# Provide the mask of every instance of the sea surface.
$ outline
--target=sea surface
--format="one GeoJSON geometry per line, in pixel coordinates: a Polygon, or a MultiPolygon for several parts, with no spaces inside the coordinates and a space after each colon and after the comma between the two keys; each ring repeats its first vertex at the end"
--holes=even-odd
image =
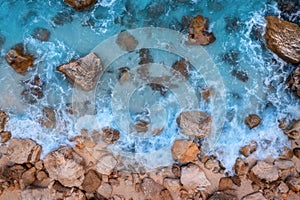
{"type": "MultiPolygon", "coordinates": [[[[263,0],[249,0],[245,1],[235,0],[165,0],[155,1],[145,0],[141,1],[127,0],[101,0],[89,9],[77,12],[60,0],[0,0],[0,35],[2,39],[0,46],[1,53],[0,68],[0,108],[10,113],[7,129],[12,131],[13,137],[31,138],[43,146],[43,155],[63,145],[74,145],[69,139],[80,134],[81,127],[91,131],[100,127],[110,126],[121,130],[120,140],[108,149],[115,155],[128,156],[150,168],[172,164],[171,149],[172,144],[176,138],[187,138],[177,129],[176,118],[180,112],[195,106],[200,110],[210,113],[214,120],[216,108],[221,105],[219,114],[224,121],[221,129],[216,132],[217,139],[202,147],[203,151],[217,156],[230,172],[239,154],[239,149],[253,140],[257,141],[258,148],[254,155],[259,159],[263,159],[270,155],[277,157],[282,150],[291,144],[278,126],[278,120],[284,120],[288,123],[300,118],[299,100],[289,90],[285,82],[293,67],[285,63],[266,48],[263,38],[266,23],[264,16],[271,15],[279,17],[281,13],[275,1],[263,0]],[[142,43],[145,27],[162,34],[151,38],[158,43],[177,44],[176,36],[187,37],[187,30],[182,20],[183,16],[192,17],[203,15],[209,19],[209,28],[217,38],[215,42],[190,53],[197,57],[199,51],[199,58],[208,58],[211,60],[194,64],[211,66],[197,71],[197,65],[192,67],[190,78],[184,83],[179,82],[181,88],[177,90],[168,89],[163,96],[159,91],[154,91],[146,84],[142,84],[133,89],[128,104],[128,111],[117,107],[123,103],[122,89],[117,80],[120,67],[127,67],[133,71],[138,70],[139,52],[133,51],[116,58],[106,68],[99,81],[93,97],[92,106],[95,112],[83,116],[75,117],[66,111],[74,101],[76,91],[63,75],[57,71],[56,67],[104,47],[107,52],[114,52],[115,46],[106,41],[113,41],[117,34],[124,30],[131,32],[142,43]],[[19,43],[23,43],[27,51],[35,56],[34,66],[24,76],[16,73],[5,61],[5,55],[10,48],[19,43]],[[140,136],[122,128],[122,123],[138,119],[149,120],[158,127],[164,126],[163,132],[155,136],[140,136]],[[37,74],[43,82],[43,97],[32,104],[21,94],[24,89],[24,81],[33,79],[37,74]],[[216,88],[216,93],[221,92],[224,103],[214,107],[213,102],[208,103],[200,96],[201,90],[209,87],[212,82],[220,83],[223,88],[216,88]],[[54,129],[47,129],[39,124],[43,107],[52,107],[56,112],[57,124],[54,129]],[[251,130],[243,123],[247,114],[258,114],[262,119],[262,124],[251,130]],[[37,27],[46,28],[50,33],[49,41],[40,41],[31,36],[37,27]],[[178,99],[187,94],[196,95],[196,99],[189,99],[184,104],[178,99]],[[155,150],[159,152],[153,157],[147,155],[155,150]]],[[[153,59],[152,73],[162,76],[181,57],[170,50],[151,48],[150,53],[153,59]]]]}

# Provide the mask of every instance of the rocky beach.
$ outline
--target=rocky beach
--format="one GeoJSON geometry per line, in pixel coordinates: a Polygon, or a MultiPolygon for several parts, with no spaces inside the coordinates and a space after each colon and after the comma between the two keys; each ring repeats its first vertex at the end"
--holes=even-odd
{"type": "Polygon", "coordinates": [[[160,2],[135,3],[131,1],[79,0],[49,1],[40,6],[38,1],[23,1],[0,1],[3,6],[0,10],[8,14],[0,14],[0,33],[1,65],[4,74],[0,78],[3,88],[0,93],[3,98],[0,102],[0,200],[50,200],[54,199],[77,200],[182,200],[295,200],[300,199],[300,10],[300,2],[296,0],[281,1],[249,2],[249,6],[236,2],[209,0],[204,2],[183,0],[160,2]],[[9,9],[17,8],[17,4],[24,4],[28,10],[9,26],[9,9]],[[18,33],[21,26],[25,34],[11,39],[9,33],[18,33]],[[47,26],[44,16],[49,12],[52,16],[47,26]],[[229,13],[234,10],[233,15],[226,16],[219,13],[229,13]],[[237,4],[237,8],[232,9],[229,5],[237,4]]]}

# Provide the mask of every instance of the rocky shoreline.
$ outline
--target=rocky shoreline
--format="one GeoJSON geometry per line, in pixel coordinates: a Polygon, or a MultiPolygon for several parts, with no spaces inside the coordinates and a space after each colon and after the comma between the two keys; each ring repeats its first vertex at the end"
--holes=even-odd
{"type": "MultiPolygon", "coordinates": [[[[103,199],[123,200],[132,199],[162,199],[166,200],[189,199],[229,200],[238,199],[248,200],[257,199],[279,199],[296,200],[300,198],[300,121],[281,126],[283,135],[289,138],[291,148],[282,149],[283,153],[277,158],[269,157],[264,160],[257,160],[253,154],[257,148],[257,141],[253,141],[240,149],[240,157],[237,158],[233,169],[226,169],[215,155],[205,155],[201,149],[201,139],[210,134],[211,116],[200,111],[183,112],[178,116],[177,121],[178,126],[184,134],[194,139],[187,140],[176,140],[171,149],[174,162],[172,166],[165,167],[150,171],[141,168],[136,171],[123,170],[116,167],[122,162],[121,158],[115,157],[105,148],[119,139],[119,131],[108,127],[89,133],[85,130],[70,140],[75,143],[74,147],[63,146],[41,158],[42,147],[30,138],[21,139],[12,137],[11,131],[6,130],[5,126],[10,114],[0,110],[1,157],[0,162],[0,200],[11,199],[63,199],[70,200],[103,199]]],[[[300,97],[299,65],[300,61],[300,29],[298,25],[272,16],[267,16],[266,33],[264,37],[267,47],[281,59],[296,66],[289,78],[287,85],[300,97]]],[[[89,54],[80,59],[60,66],[56,69],[64,74],[71,83],[86,91],[92,90],[102,68],[101,61],[95,54],[89,54]]],[[[187,44],[194,45],[207,45],[217,40],[212,32],[208,32],[208,19],[199,15],[189,20],[189,32],[187,44]]],[[[34,62],[34,57],[25,51],[23,45],[15,45],[7,54],[5,58],[10,66],[18,73],[24,75],[34,62]]],[[[31,102],[42,96],[42,83],[37,76],[29,88],[24,89],[31,102]]],[[[138,42],[125,31],[119,34],[118,43],[124,50],[133,51],[138,42]]],[[[39,123],[48,128],[54,128],[56,121],[54,111],[50,108],[45,108],[43,117],[39,123]]],[[[257,127],[263,119],[255,114],[250,114],[245,119],[244,123],[251,129],[257,127]]],[[[86,9],[97,1],[64,1],[77,10],[86,9]]],[[[174,68],[184,77],[189,76],[186,63],[174,63],[174,68]]],[[[149,63],[152,58],[145,49],[140,51],[141,64],[149,63]]],[[[147,129],[147,122],[140,122],[135,125],[136,129],[142,132],[147,129]]],[[[122,69],[119,80],[128,81],[128,69],[122,69]]],[[[163,93],[163,88],[152,84],[153,89],[163,93]]]]}

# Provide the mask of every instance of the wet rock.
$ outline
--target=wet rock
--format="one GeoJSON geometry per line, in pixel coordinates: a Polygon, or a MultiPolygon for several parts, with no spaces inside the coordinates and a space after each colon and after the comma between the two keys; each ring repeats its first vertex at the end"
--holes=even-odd
{"type": "Polygon", "coordinates": [[[47,128],[54,128],[56,125],[56,116],[54,110],[51,108],[47,107],[43,109],[43,117],[40,121],[41,125],[46,127],[47,128]]]}
{"type": "Polygon", "coordinates": [[[154,19],[159,17],[165,12],[165,8],[166,4],[165,6],[162,2],[158,3],[154,2],[147,6],[146,10],[149,16],[151,16],[151,18],[155,18],[154,19]]]}
{"type": "Polygon", "coordinates": [[[182,112],[176,120],[179,127],[184,134],[188,136],[199,138],[203,138],[207,136],[211,133],[211,116],[203,112],[197,111],[188,111],[186,112],[182,112]]]}
{"type": "Polygon", "coordinates": [[[201,90],[201,96],[207,103],[209,101],[211,94],[211,90],[209,88],[205,88],[201,90]]]}
{"type": "Polygon", "coordinates": [[[249,126],[250,129],[257,127],[261,122],[261,119],[258,115],[254,114],[250,114],[245,118],[244,123],[249,126]]]}
{"type": "Polygon", "coordinates": [[[242,23],[240,22],[241,20],[237,17],[233,16],[235,17],[226,17],[225,20],[225,25],[226,23],[225,28],[226,32],[231,33],[237,32],[241,27],[242,23]]]}
{"type": "Polygon", "coordinates": [[[98,172],[102,174],[109,175],[113,172],[113,170],[117,164],[118,163],[116,159],[115,159],[113,155],[109,154],[107,154],[101,157],[96,165],[96,169],[98,172]]]}
{"type": "Polygon", "coordinates": [[[188,140],[176,140],[173,145],[172,148],[172,155],[174,159],[179,161],[182,162],[190,162],[197,161],[198,159],[197,155],[201,152],[200,151],[197,144],[192,141],[188,140]]]}
{"type": "Polygon", "coordinates": [[[189,29],[189,38],[187,42],[187,44],[196,45],[207,45],[215,41],[216,39],[213,34],[212,32],[208,32],[208,23],[209,23],[208,19],[200,15],[196,16],[196,17],[191,19],[189,29]]]}
{"type": "Polygon", "coordinates": [[[71,12],[70,12],[63,11],[59,12],[51,19],[54,24],[54,25],[58,26],[60,25],[64,25],[64,24],[72,22],[73,18],[71,12]]]}
{"type": "Polygon", "coordinates": [[[260,161],[251,169],[249,177],[252,181],[257,182],[263,182],[270,183],[275,181],[278,180],[279,176],[279,174],[277,169],[274,165],[264,162],[260,161]]]}
{"type": "Polygon", "coordinates": [[[207,199],[210,200],[237,200],[239,199],[235,196],[231,194],[228,194],[224,192],[216,192],[209,198],[207,199]]]}
{"type": "Polygon", "coordinates": [[[299,99],[300,97],[300,66],[298,66],[290,75],[288,79],[287,83],[290,89],[294,92],[295,92],[299,99]]]}
{"type": "Polygon", "coordinates": [[[161,191],[163,188],[163,186],[155,182],[153,179],[149,178],[144,178],[142,181],[141,187],[144,194],[146,198],[155,199],[159,199],[159,195],[161,191]]]}
{"type": "Polygon", "coordinates": [[[156,83],[150,83],[149,85],[153,91],[157,91],[163,96],[165,96],[168,91],[168,88],[163,85],[164,84],[156,83]]]}
{"type": "Polygon", "coordinates": [[[40,157],[42,150],[41,146],[35,143],[33,140],[29,139],[23,139],[13,138],[12,140],[11,138],[8,148],[7,155],[10,161],[16,163],[21,164],[26,163],[28,162],[33,163],[37,162],[40,158],[40,157]]]}
{"type": "Polygon", "coordinates": [[[34,78],[29,80],[23,81],[24,85],[24,89],[21,94],[25,100],[26,101],[29,103],[36,103],[39,98],[40,100],[43,96],[43,88],[44,84],[41,80],[39,76],[34,76],[34,78]]]}
{"type": "Polygon", "coordinates": [[[220,191],[225,190],[231,189],[233,185],[233,184],[232,180],[228,177],[222,177],[219,182],[219,189],[220,191]]]}
{"type": "Polygon", "coordinates": [[[181,76],[182,76],[187,79],[189,75],[189,71],[190,65],[185,59],[181,59],[181,60],[175,62],[172,66],[172,68],[181,74],[181,76]]]}
{"type": "Polygon", "coordinates": [[[240,153],[246,157],[247,157],[251,154],[256,151],[257,147],[257,142],[253,141],[251,143],[246,145],[239,150],[240,153]]]}
{"type": "Polygon", "coordinates": [[[148,122],[144,120],[139,120],[134,126],[134,127],[138,133],[145,132],[149,131],[148,130],[148,128],[149,122],[148,122]]]}
{"type": "Polygon", "coordinates": [[[22,174],[21,180],[22,180],[24,185],[26,186],[24,187],[31,185],[36,179],[35,174],[36,170],[37,169],[33,167],[31,168],[22,174]]]}
{"type": "Polygon", "coordinates": [[[64,0],[64,2],[73,8],[77,10],[82,10],[87,8],[93,5],[97,0],[64,0]]]}
{"type": "Polygon", "coordinates": [[[209,186],[211,185],[209,180],[207,179],[205,174],[197,165],[193,164],[189,164],[188,166],[185,166],[181,168],[181,175],[180,180],[184,187],[188,189],[194,189],[198,187],[204,187],[209,186]]]}
{"type": "Polygon", "coordinates": [[[295,192],[299,192],[300,190],[300,178],[298,177],[289,177],[286,181],[286,183],[291,190],[295,192]]]}
{"type": "Polygon", "coordinates": [[[0,133],[1,137],[1,143],[4,143],[10,140],[11,138],[11,132],[9,131],[4,131],[0,133]]]}
{"type": "Polygon", "coordinates": [[[50,37],[50,33],[46,28],[38,27],[34,29],[32,35],[32,37],[41,41],[48,41],[50,37]]]}
{"type": "Polygon", "coordinates": [[[293,150],[293,154],[299,159],[300,159],[300,148],[294,148],[293,150]]]}
{"type": "Polygon", "coordinates": [[[263,195],[261,192],[254,192],[256,193],[247,194],[246,196],[242,197],[242,200],[267,200],[263,195]]]}
{"type": "Polygon", "coordinates": [[[300,17],[297,13],[300,9],[300,2],[297,0],[276,0],[278,7],[278,8],[281,12],[280,13],[281,18],[285,20],[293,20],[290,22],[298,23],[296,24],[300,25],[300,17]]]}
{"type": "Polygon", "coordinates": [[[102,130],[102,134],[103,134],[102,136],[104,141],[109,144],[111,144],[118,140],[120,136],[120,132],[118,130],[108,127],[104,127],[102,130]]]}
{"type": "Polygon", "coordinates": [[[91,193],[96,192],[99,187],[101,183],[101,181],[97,173],[93,170],[89,170],[85,176],[85,177],[83,181],[82,185],[83,191],[84,189],[87,193],[91,193]]]}
{"type": "Polygon", "coordinates": [[[290,149],[286,147],[285,147],[283,151],[282,152],[281,154],[280,152],[279,158],[282,159],[291,159],[293,156],[293,151],[290,149]]]}
{"type": "Polygon", "coordinates": [[[204,166],[206,169],[213,170],[213,172],[218,172],[220,169],[220,163],[217,159],[211,158],[210,158],[205,162],[204,166]]]}
{"type": "Polygon", "coordinates": [[[103,183],[98,189],[97,192],[104,197],[108,199],[109,198],[110,198],[112,193],[112,189],[111,185],[107,183],[103,183]]]}
{"type": "Polygon", "coordinates": [[[8,51],[5,57],[6,60],[9,65],[18,73],[22,75],[26,75],[25,74],[29,68],[30,67],[32,66],[34,61],[34,57],[26,52],[25,52],[23,44],[19,44],[15,46],[10,50],[8,51]]]}
{"type": "Polygon", "coordinates": [[[4,35],[0,34],[0,49],[2,47],[5,42],[5,38],[4,35]]]}
{"type": "Polygon", "coordinates": [[[130,33],[126,31],[123,31],[119,33],[117,38],[116,42],[122,50],[130,52],[135,50],[138,44],[138,42],[134,37],[134,36],[130,34],[130,33]]]}
{"type": "Polygon", "coordinates": [[[247,82],[249,78],[246,72],[244,71],[234,69],[234,70],[231,71],[231,75],[235,77],[239,80],[243,82],[247,82]]]}
{"type": "Polygon", "coordinates": [[[267,23],[266,30],[264,37],[266,41],[268,49],[269,49],[276,54],[282,59],[286,61],[291,63],[296,64],[300,62],[300,53],[299,55],[300,47],[300,27],[296,24],[287,21],[281,20],[279,18],[272,16],[267,16],[266,19],[267,23]]]}
{"type": "Polygon", "coordinates": [[[295,139],[300,139],[300,120],[297,120],[292,126],[289,130],[284,131],[284,132],[288,137],[297,140],[295,139]]]}
{"type": "Polygon", "coordinates": [[[1,110],[0,111],[0,132],[4,131],[4,130],[7,120],[8,117],[5,111],[1,110]]]}
{"type": "Polygon", "coordinates": [[[130,69],[126,67],[123,67],[119,69],[119,72],[118,79],[120,83],[124,83],[129,81],[131,80],[131,76],[129,70],[130,72],[130,69]]]}
{"type": "Polygon", "coordinates": [[[93,89],[97,83],[98,79],[99,76],[102,70],[101,60],[98,57],[95,53],[90,53],[84,57],[77,60],[57,67],[57,70],[64,74],[70,82],[78,86],[83,90],[85,91],[89,91],[93,89]]]}
{"type": "Polygon", "coordinates": [[[246,175],[248,171],[248,167],[246,163],[240,158],[238,158],[237,157],[236,162],[234,166],[234,170],[236,174],[236,175],[241,176],[246,175]]]}
{"type": "Polygon", "coordinates": [[[65,186],[70,187],[74,187],[72,186],[78,187],[81,185],[84,179],[84,169],[82,163],[83,159],[69,147],[63,147],[46,155],[44,159],[44,164],[45,168],[49,174],[50,179],[58,180],[58,181],[65,186]]]}
{"type": "Polygon", "coordinates": [[[141,65],[151,63],[153,62],[153,59],[150,53],[149,49],[143,48],[139,50],[139,54],[140,60],[139,65],[141,65]]]}

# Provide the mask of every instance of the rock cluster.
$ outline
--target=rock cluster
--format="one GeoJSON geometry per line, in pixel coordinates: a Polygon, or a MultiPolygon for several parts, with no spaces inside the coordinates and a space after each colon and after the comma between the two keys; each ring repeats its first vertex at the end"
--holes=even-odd
{"type": "Polygon", "coordinates": [[[97,0],[64,0],[65,4],[66,3],[70,6],[77,10],[82,10],[87,8],[93,5],[97,0]]]}

